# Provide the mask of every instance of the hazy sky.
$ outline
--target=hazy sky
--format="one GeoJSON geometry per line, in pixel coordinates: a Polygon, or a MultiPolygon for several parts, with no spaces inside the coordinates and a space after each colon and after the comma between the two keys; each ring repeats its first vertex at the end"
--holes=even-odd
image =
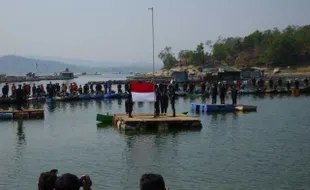
{"type": "Polygon", "coordinates": [[[301,25],[310,24],[310,0],[87,0],[0,0],[0,55],[12,54],[27,55],[54,56],[58,57],[108,61],[133,61],[152,62],[151,13],[147,8],[154,7],[155,29],[155,56],[166,46],[172,46],[173,51],[177,52],[182,49],[194,49],[197,43],[204,42],[209,39],[214,40],[220,35],[225,36],[244,36],[257,29],[262,30],[276,27],[283,28],[290,24],[301,25]]]}

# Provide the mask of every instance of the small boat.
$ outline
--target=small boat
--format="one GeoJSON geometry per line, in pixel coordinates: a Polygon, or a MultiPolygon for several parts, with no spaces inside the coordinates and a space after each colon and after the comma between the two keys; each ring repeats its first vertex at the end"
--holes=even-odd
{"type": "Polygon", "coordinates": [[[96,118],[96,122],[97,121],[104,123],[112,123],[113,119],[113,115],[110,115],[109,113],[105,115],[103,114],[97,114],[96,118]]]}

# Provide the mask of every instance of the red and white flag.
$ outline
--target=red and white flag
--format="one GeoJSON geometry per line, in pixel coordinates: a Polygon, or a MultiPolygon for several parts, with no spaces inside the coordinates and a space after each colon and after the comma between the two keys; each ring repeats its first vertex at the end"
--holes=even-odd
{"type": "Polygon", "coordinates": [[[132,97],[133,102],[153,102],[155,98],[155,92],[153,83],[139,82],[130,82],[131,91],[132,97]]]}

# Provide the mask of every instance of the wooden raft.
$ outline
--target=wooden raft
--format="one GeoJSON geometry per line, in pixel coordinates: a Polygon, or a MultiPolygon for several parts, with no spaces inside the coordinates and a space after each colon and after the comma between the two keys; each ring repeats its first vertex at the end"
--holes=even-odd
{"type": "Polygon", "coordinates": [[[122,130],[128,131],[137,130],[141,130],[156,129],[160,128],[187,129],[193,129],[202,128],[201,121],[196,117],[190,117],[183,114],[176,114],[176,117],[172,117],[172,114],[167,114],[167,116],[162,116],[155,118],[154,118],[153,114],[133,114],[133,118],[129,118],[127,114],[115,114],[114,117],[113,121],[114,127],[119,129],[122,130]]]}

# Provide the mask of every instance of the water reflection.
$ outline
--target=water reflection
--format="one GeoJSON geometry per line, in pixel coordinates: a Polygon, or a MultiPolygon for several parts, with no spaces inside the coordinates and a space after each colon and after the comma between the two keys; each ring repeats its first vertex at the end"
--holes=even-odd
{"type": "MultiPolygon", "coordinates": [[[[54,103],[48,103],[47,106],[49,112],[54,112],[56,109],[56,104],[54,103]]],[[[63,110],[66,110],[64,108],[66,107],[64,107],[63,110]]],[[[67,105],[63,105],[65,106],[67,105]]]]}
{"type": "Polygon", "coordinates": [[[119,108],[123,107],[122,106],[122,99],[117,99],[117,103],[119,108]]]}
{"type": "Polygon", "coordinates": [[[101,110],[102,106],[102,101],[100,100],[95,100],[95,102],[99,109],[100,108],[101,110]]]}
{"type": "Polygon", "coordinates": [[[97,129],[105,129],[113,126],[112,125],[111,123],[97,123],[96,126],[97,124],[97,129]]]}
{"type": "Polygon", "coordinates": [[[91,105],[92,107],[92,103],[93,104],[95,103],[92,101],[83,101],[84,107],[86,109],[88,109],[91,105]]]}
{"type": "Polygon", "coordinates": [[[43,109],[44,104],[39,102],[37,102],[32,105],[33,107],[33,109],[43,109]]]}
{"type": "Polygon", "coordinates": [[[23,120],[18,120],[17,125],[18,123],[17,130],[17,136],[18,144],[21,145],[26,144],[26,139],[24,131],[23,122],[23,120]]]}

